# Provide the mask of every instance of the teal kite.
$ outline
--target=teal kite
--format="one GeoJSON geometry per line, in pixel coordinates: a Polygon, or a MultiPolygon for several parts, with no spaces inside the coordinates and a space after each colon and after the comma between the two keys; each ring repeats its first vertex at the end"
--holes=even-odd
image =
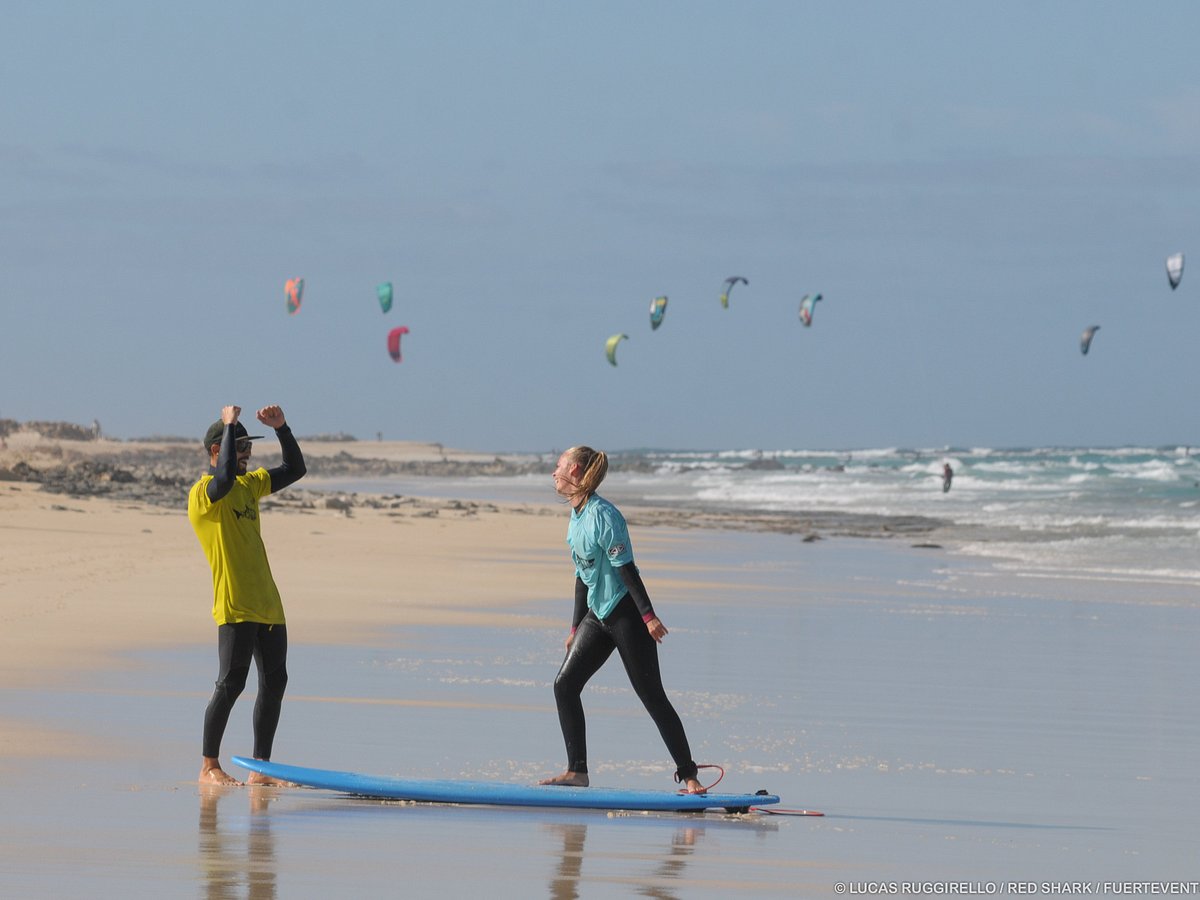
{"type": "Polygon", "coordinates": [[[393,287],[391,281],[377,286],[377,295],[383,313],[389,312],[392,307],[393,299],[393,287]]]}

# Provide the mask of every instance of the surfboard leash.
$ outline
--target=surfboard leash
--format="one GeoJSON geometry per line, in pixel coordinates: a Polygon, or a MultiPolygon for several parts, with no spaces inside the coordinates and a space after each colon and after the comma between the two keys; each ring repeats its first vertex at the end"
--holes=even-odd
{"type": "MultiPolygon", "coordinates": [[[[771,807],[750,806],[747,811],[763,813],[771,815],[796,816],[823,817],[824,813],[820,811],[803,809],[791,809],[771,807]]],[[[716,769],[719,773],[715,781],[704,788],[705,794],[722,781],[725,774],[724,768],[717,764],[699,764],[696,769],[716,769]]],[[[763,789],[756,791],[756,795],[769,795],[770,791],[763,789]]],[[[676,782],[682,781],[676,773],[676,782]]],[[[680,793],[685,794],[690,792],[681,789],[680,793]]]]}
{"type": "MultiPolygon", "coordinates": [[[[685,789],[681,789],[678,793],[685,794],[698,793],[705,794],[718,784],[724,777],[725,771],[722,766],[715,764],[697,764],[697,770],[704,769],[716,769],[720,772],[717,778],[712,784],[703,787],[703,791],[699,792],[691,792],[685,789]]],[[[678,771],[674,776],[677,783],[682,783],[683,779],[679,777],[678,771]]]]}
{"type": "MultiPolygon", "coordinates": [[[[762,813],[772,815],[823,817],[824,813],[820,811],[799,809],[790,809],[774,807],[767,807],[751,806],[749,809],[754,812],[762,813]]],[[[756,794],[763,795],[767,795],[769,792],[763,789],[756,792],[756,794]]]]}

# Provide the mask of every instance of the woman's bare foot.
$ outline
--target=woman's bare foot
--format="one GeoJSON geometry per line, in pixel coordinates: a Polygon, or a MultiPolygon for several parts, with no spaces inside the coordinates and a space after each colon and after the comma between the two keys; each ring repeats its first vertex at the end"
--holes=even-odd
{"type": "Polygon", "coordinates": [[[685,788],[681,788],[681,793],[703,795],[707,793],[707,788],[702,785],[696,778],[689,778],[684,781],[685,788]]]}
{"type": "Polygon", "coordinates": [[[580,787],[585,787],[589,786],[589,777],[586,772],[578,773],[569,770],[559,776],[545,779],[538,782],[539,785],[569,786],[580,787]]]}
{"type": "Polygon", "coordinates": [[[222,769],[217,759],[204,757],[198,780],[200,783],[221,785],[238,786],[242,784],[222,769]]]}
{"type": "Polygon", "coordinates": [[[253,771],[247,778],[246,784],[260,786],[287,787],[299,787],[298,784],[264,775],[253,771]]]}

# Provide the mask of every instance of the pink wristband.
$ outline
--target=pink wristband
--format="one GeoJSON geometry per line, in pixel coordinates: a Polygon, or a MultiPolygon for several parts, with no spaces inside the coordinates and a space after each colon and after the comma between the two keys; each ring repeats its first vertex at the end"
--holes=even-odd
{"type": "Polygon", "coordinates": [[[643,622],[647,624],[653,619],[658,618],[654,612],[650,612],[643,616],[643,622]]]}

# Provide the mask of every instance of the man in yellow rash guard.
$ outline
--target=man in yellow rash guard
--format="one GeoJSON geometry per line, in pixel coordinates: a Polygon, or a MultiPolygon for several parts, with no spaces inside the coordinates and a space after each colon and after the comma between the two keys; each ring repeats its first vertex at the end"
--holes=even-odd
{"type": "MultiPolygon", "coordinates": [[[[213,616],[218,626],[219,676],[204,716],[201,783],[239,784],[219,766],[220,745],[233,705],[244,688],[252,658],[258,668],[258,693],[253,716],[254,758],[269,759],[286,686],[287,632],[282,602],[271,573],[259,526],[259,499],[296,482],[306,471],[302,454],[279,406],[271,405],[257,411],[257,421],[274,429],[282,450],[281,466],[247,471],[254,439],[238,420],[242,410],[237,406],[224,406],[220,420],[210,425],[203,442],[209,457],[209,471],[190,489],[187,514],[212,570],[214,594],[213,616]]],[[[279,783],[255,772],[249,776],[248,783],[279,783]]]]}

